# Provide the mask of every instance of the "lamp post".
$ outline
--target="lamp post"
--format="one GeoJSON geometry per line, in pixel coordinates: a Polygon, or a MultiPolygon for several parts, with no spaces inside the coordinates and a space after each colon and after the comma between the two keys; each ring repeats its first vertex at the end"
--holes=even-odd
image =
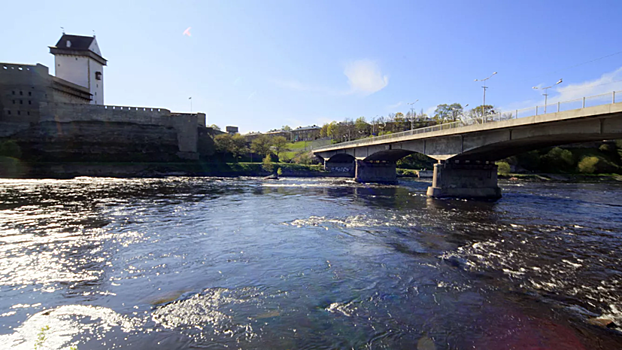
{"type": "Polygon", "coordinates": [[[191,106],[190,110],[192,114],[192,97],[189,97],[190,103],[190,108],[191,106]]]}
{"type": "Polygon", "coordinates": [[[539,89],[544,91],[543,95],[545,96],[545,98],[544,113],[546,114],[547,103],[548,95],[547,90],[550,88],[554,87],[554,86],[559,84],[562,83],[563,80],[560,78],[556,83],[550,86],[546,87],[539,87],[535,86],[531,88],[537,90],[539,89]]]}
{"type": "Polygon", "coordinates": [[[473,81],[477,82],[479,81],[484,83],[483,87],[482,85],[483,91],[483,97],[482,114],[482,118],[484,117],[485,113],[485,105],[486,107],[485,101],[486,89],[489,87],[485,86],[485,82],[493,76],[497,74],[497,72],[493,72],[490,76],[484,79],[476,79],[473,81]]]}
{"type": "Polygon", "coordinates": [[[416,101],[410,103],[406,103],[412,107],[410,107],[411,111],[411,129],[409,130],[413,130],[414,128],[414,107],[412,106],[418,102],[418,98],[416,101]]]}

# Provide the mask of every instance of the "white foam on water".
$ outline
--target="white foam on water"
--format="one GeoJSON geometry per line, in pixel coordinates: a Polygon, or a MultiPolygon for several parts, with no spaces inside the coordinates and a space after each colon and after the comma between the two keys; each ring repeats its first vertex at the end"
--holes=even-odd
{"type": "Polygon", "coordinates": [[[48,350],[67,349],[73,346],[79,346],[75,336],[83,334],[100,338],[114,327],[119,327],[125,332],[135,331],[141,322],[135,319],[131,320],[108,308],[84,305],[66,305],[51,309],[42,311],[33,315],[20,326],[12,334],[0,335],[0,344],[14,350],[22,350],[43,349],[48,350]]]}

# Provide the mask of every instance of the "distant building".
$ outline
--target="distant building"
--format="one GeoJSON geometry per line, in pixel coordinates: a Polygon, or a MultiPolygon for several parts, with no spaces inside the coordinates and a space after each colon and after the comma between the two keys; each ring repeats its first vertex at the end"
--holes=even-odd
{"type": "Polygon", "coordinates": [[[291,139],[291,135],[289,131],[284,130],[280,129],[282,130],[272,130],[266,133],[267,136],[272,137],[280,136],[285,137],[289,142],[291,139]]]}
{"type": "Polygon", "coordinates": [[[313,126],[299,127],[291,131],[291,139],[293,142],[302,141],[311,141],[320,138],[321,127],[315,125],[311,125],[313,126]]]}
{"type": "Polygon", "coordinates": [[[232,135],[239,133],[238,128],[237,126],[226,126],[226,132],[232,135]]]}
{"type": "Polygon", "coordinates": [[[245,137],[246,142],[251,142],[255,139],[264,134],[257,132],[250,132],[248,133],[243,135],[244,139],[245,137]]]}

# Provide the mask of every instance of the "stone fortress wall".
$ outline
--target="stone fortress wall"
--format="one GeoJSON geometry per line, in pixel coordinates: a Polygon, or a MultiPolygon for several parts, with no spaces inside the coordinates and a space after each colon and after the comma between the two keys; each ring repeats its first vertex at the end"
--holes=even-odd
{"type": "Polygon", "coordinates": [[[205,113],[173,113],[167,109],[159,108],[97,105],[89,104],[90,96],[87,89],[50,75],[47,67],[40,64],[30,65],[0,63],[0,138],[15,138],[25,144],[33,145],[39,152],[46,152],[45,141],[51,149],[71,146],[83,153],[89,151],[89,146],[104,154],[108,143],[112,153],[121,152],[123,144],[132,145],[129,148],[147,153],[172,152],[171,142],[175,142],[176,156],[183,159],[198,159],[199,127],[205,127],[205,113]],[[174,133],[174,140],[170,139],[174,133]]]}

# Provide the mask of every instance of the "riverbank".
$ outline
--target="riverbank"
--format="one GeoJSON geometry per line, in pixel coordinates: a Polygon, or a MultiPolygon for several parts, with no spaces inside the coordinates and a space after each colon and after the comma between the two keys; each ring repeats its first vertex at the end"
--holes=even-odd
{"type": "Polygon", "coordinates": [[[548,173],[526,174],[510,174],[505,175],[499,174],[497,178],[512,181],[537,182],[571,182],[569,183],[584,182],[588,183],[595,182],[622,182],[622,175],[616,174],[554,174],[548,173]]]}
{"type": "MultiPolygon", "coordinates": [[[[42,162],[34,163],[24,162],[14,158],[0,157],[0,178],[72,178],[80,176],[103,177],[118,177],[122,178],[139,177],[192,176],[218,176],[225,177],[248,176],[266,176],[272,173],[263,169],[262,163],[231,163],[198,161],[194,162],[136,162],[132,163],[118,162],[95,163],[91,162],[42,162]]],[[[309,165],[282,163],[273,163],[274,169],[281,168],[282,176],[291,177],[331,177],[330,173],[323,170],[322,165],[309,165]]]]}

